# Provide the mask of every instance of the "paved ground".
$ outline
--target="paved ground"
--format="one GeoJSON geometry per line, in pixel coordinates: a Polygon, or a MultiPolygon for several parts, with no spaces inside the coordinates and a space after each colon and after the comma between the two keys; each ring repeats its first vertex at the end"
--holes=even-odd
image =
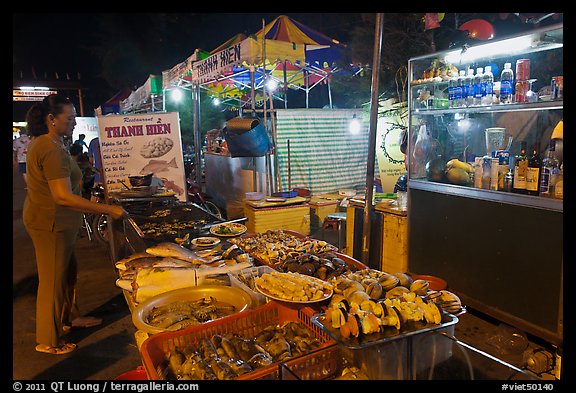
{"type": "MultiPolygon", "coordinates": [[[[37,278],[33,246],[22,224],[22,204],[26,193],[21,176],[14,171],[13,182],[13,334],[12,379],[21,380],[110,380],[141,365],[141,359],[134,336],[136,329],[132,323],[130,313],[121,291],[115,286],[116,274],[107,248],[89,240],[83,232],[77,241],[77,253],[79,259],[78,296],[82,313],[103,317],[104,322],[101,326],[69,333],[71,340],[80,346],[69,355],[57,356],[35,352],[35,307],[37,278]]],[[[474,347],[519,366],[523,363],[521,353],[507,353],[493,345],[500,324],[474,312],[469,312],[461,316],[454,333],[458,339],[474,347]]],[[[451,352],[454,361],[444,368],[439,366],[434,369],[434,377],[450,379],[469,379],[471,375],[466,363],[469,358],[477,369],[473,378],[509,379],[514,374],[510,369],[475,352],[454,347],[451,352]]],[[[425,370],[426,376],[432,374],[425,370]]],[[[537,346],[530,342],[531,347],[537,346]]]]}

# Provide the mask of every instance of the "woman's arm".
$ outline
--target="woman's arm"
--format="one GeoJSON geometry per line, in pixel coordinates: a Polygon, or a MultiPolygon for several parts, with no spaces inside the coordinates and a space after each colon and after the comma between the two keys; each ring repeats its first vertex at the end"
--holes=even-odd
{"type": "Polygon", "coordinates": [[[60,179],[49,180],[48,183],[52,196],[56,204],[69,207],[70,208],[77,211],[92,213],[99,213],[110,214],[113,219],[117,219],[128,216],[128,214],[121,206],[101,203],[96,203],[73,193],[70,180],[69,178],[58,178],[60,179]]]}

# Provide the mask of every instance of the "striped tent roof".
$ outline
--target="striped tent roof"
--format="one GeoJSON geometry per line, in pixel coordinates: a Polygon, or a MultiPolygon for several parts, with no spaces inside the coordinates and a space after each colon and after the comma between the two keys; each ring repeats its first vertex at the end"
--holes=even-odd
{"type": "MultiPolygon", "coordinates": [[[[309,63],[316,63],[320,64],[324,67],[333,63],[343,60],[343,51],[347,46],[338,41],[327,36],[285,15],[280,15],[264,27],[265,39],[270,40],[274,40],[306,45],[306,61],[309,63]]],[[[258,39],[262,39],[262,28],[255,35],[258,39]]]]}

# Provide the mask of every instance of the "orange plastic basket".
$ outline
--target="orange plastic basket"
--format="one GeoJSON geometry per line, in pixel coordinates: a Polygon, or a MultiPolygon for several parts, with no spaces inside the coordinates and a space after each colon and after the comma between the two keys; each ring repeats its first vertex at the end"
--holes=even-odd
{"type": "MultiPolygon", "coordinates": [[[[335,344],[335,340],[313,323],[311,319],[317,311],[309,307],[292,307],[276,301],[272,301],[257,308],[208,322],[175,332],[162,332],[151,336],[143,342],[140,350],[145,368],[150,380],[161,380],[166,379],[167,364],[165,358],[173,348],[197,344],[201,338],[210,338],[215,335],[222,335],[236,333],[248,338],[253,337],[268,326],[282,324],[289,321],[299,321],[313,332],[317,340],[321,343],[320,348],[335,344]]],[[[275,380],[279,379],[279,361],[240,376],[236,379],[268,379],[275,380]]]]}

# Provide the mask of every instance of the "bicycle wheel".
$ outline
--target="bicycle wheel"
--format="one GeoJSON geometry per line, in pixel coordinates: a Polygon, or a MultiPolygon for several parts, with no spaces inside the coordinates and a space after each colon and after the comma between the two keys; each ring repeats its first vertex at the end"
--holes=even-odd
{"type": "Polygon", "coordinates": [[[208,200],[207,199],[204,203],[204,207],[211,213],[216,216],[220,218],[225,218],[223,213],[221,209],[214,203],[208,200]]]}
{"type": "Polygon", "coordinates": [[[92,223],[93,234],[97,241],[101,244],[107,246],[109,242],[109,238],[107,218],[107,214],[96,214],[92,223]]]}

